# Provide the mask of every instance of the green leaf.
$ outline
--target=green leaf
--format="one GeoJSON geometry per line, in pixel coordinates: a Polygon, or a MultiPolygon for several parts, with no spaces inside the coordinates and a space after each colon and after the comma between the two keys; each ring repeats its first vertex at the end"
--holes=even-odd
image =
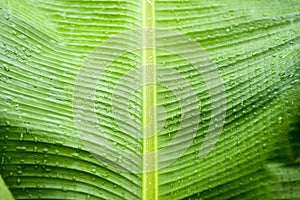
{"type": "MultiPolygon", "coordinates": [[[[100,0],[90,1],[30,0],[22,1],[0,0],[0,142],[1,156],[0,173],[15,199],[300,199],[300,157],[299,144],[300,100],[299,67],[300,3],[296,0],[261,1],[257,0],[232,0],[227,2],[215,0],[184,0],[180,1],[162,0],[100,0]]],[[[1,183],[1,198],[12,199],[4,183],[1,183]]]]}
{"type": "Polygon", "coordinates": [[[4,197],[8,200],[12,200],[14,199],[12,195],[4,182],[1,176],[0,178],[0,185],[1,185],[0,189],[0,193],[1,197],[4,197]]]}

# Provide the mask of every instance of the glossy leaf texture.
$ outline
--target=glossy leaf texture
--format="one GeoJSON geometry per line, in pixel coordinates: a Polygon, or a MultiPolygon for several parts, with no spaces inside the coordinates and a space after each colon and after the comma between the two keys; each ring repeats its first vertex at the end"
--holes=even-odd
{"type": "MultiPolygon", "coordinates": [[[[156,72],[157,81],[155,93],[157,104],[157,150],[164,152],[158,155],[158,166],[164,166],[156,172],[157,183],[152,185],[158,194],[158,199],[300,199],[300,152],[299,148],[300,98],[299,71],[300,4],[298,0],[232,0],[228,1],[208,0],[151,0],[155,5],[155,29],[160,30],[174,30],[200,45],[203,51],[199,54],[172,37],[171,32],[161,32],[156,39],[161,48],[155,49],[156,63],[160,66],[156,72]],[[197,63],[208,62],[216,67],[226,94],[226,114],[222,132],[216,144],[204,158],[198,155],[205,141],[210,126],[219,126],[212,113],[213,103],[221,100],[217,93],[212,99],[211,87],[205,78],[189,61],[197,63]],[[167,46],[180,51],[181,55],[168,50],[167,46]],[[192,133],[192,139],[187,147],[183,144],[187,143],[192,133]],[[175,137],[177,143],[172,143],[175,137]]],[[[110,53],[131,45],[143,47],[141,36],[132,35],[127,37],[121,34],[143,29],[142,0],[97,0],[93,1],[29,0],[24,1],[0,0],[0,140],[1,158],[0,173],[15,199],[144,199],[143,173],[132,173],[132,169],[139,170],[142,166],[144,148],[142,139],[144,114],[152,111],[143,108],[143,91],[152,91],[151,87],[135,89],[133,84],[120,84],[120,78],[125,82],[139,82],[143,77],[143,70],[135,67],[143,65],[144,58],[139,50],[126,52],[113,60],[110,53]],[[99,159],[90,148],[100,151],[103,147],[89,141],[89,147],[78,132],[81,127],[77,127],[74,112],[74,92],[78,75],[85,64],[94,54],[97,47],[120,34],[124,37],[116,46],[106,46],[107,52],[100,52],[103,59],[110,64],[102,73],[101,80],[92,89],[96,90],[94,109],[102,133],[101,138],[115,146],[99,159]],[[122,110],[128,111],[128,121],[122,114],[122,110]],[[134,159],[123,152],[130,152],[134,159]],[[114,115],[116,109],[121,115],[114,115]],[[127,95],[131,101],[126,102],[127,95]]],[[[1,195],[9,198],[9,193],[1,182],[1,195]]],[[[208,64],[198,68],[201,72],[210,73],[208,64]]],[[[96,130],[87,133],[100,136],[96,130]]],[[[79,118],[83,122],[88,118],[79,118]]]]}

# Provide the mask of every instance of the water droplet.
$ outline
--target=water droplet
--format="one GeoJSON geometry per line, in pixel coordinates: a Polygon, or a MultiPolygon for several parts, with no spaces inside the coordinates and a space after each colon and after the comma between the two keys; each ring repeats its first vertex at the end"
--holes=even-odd
{"type": "Polygon", "coordinates": [[[17,178],[17,185],[20,185],[21,183],[21,179],[19,178],[17,178]]]}
{"type": "Polygon", "coordinates": [[[90,170],[94,173],[96,173],[96,168],[94,167],[90,170]]]}
{"type": "Polygon", "coordinates": [[[24,146],[18,146],[17,145],[16,150],[21,151],[26,151],[26,147],[24,146]]]}
{"type": "Polygon", "coordinates": [[[20,133],[20,135],[19,140],[22,141],[23,141],[24,138],[23,133],[20,133]]]}
{"type": "Polygon", "coordinates": [[[3,64],[3,67],[6,72],[9,72],[10,70],[9,66],[7,64],[3,64]]]}
{"type": "Polygon", "coordinates": [[[278,119],[278,123],[281,124],[283,119],[284,118],[280,117],[278,119]]]}

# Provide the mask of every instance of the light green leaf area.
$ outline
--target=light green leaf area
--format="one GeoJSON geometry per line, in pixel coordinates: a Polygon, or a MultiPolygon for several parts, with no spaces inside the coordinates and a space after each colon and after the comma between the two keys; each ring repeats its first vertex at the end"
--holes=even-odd
{"type": "MultiPolygon", "coordinates": [[[[186,48],[182,55],[163,49],[155,49],[156,64],[163,66],[152,77],[162,77],[162,81],[156,84],[155,96],[158,107],[156,111],[157,141],[157,150],[162,151],[172,145],[171,151],[164,151],[162,158],[158,152],[158,167],[168,164],[151,175],[157,182],[145,183],[145,174],[129,172],[131,168],[140,169],[144,166],[142,156],[145,151],[145,142],[141,137],[146,114],[152,111],[143,106],[145,91],[150,92],[151,88],[136,90],[128,83],[128,91],[117,93],[118,98],[113,99],[116,87],[123,76],[145,62],[140,50],[126,52],[116,59],[104,70],[100,81],[95,86],[96,90],[95,113],[102,133],[101,137],[113,144],[117,150],[101,159],[96,158],[90,148],[102,148],[93,143],[89,147],[82,140],[74,121],[73,93],[76,88],[76,79],[82,67],[94,50],[110,38],[129,30],[139,30],[143,28],[142,0],[83,0],[28,0],[24,1],[0,0],[0,145],[1,157],[0,172],[5,184],[1,182],[0,199],[11,199],[7,185],[15,199],[226,199],[300,199],[300,128],[299,40],[300,34],[300,4],[298,0],[233,0],[229,1],[207,0],[152,0],[155,5],[155,28],[160,29],[176,30],[200,45],[205,53],[198,56],[193,50],[186,48]],[[198,74],[187,58],[200,62],[203,57],[216,67],[223,82],[226,94],[226,116],[222,132],[215,145],[205,157],[200,157],[200,150],[205,141],[209,127],[217,125],[212,114],[213,101],[219,102],[221,97],[212,95],[204,77],[198,74]],[[195,120],[187,120],[189,126],[182,127],[182,105],[172,87],[181,88],[179,94],[184,96],[187,102],[194,97],[199,103],[198,111],[191,105],[189,109],[190,113],[201,113],[195,120]],[[120,116],[121,124],[112,113],[115,109],[128,111],[132,124],[120,116]],[[130,166],[127,172],[108,163],[116,163],[120,166],[130,166]],[[193,139],[185,150],[183,145],[192,133],[193,139]],[[131,152],[137,159],[133,160],[124,152],[131,152]],[[127,96],[131,96],[128,106],[123,98],[127,96]],[[112,159],[117,151],[119,156],[117,160],[112,159]],[[189,84],[191,89],[187,92],[185,83],[189,84]],[[178,76],[183,77],[186,82],[180,82],[178,76]],[[117,102],[116,107],[111,104],[112,99],[117,102]],[[152,198],[144,194],[158,194],[152,198]],[[181,129],[182,137],[175,136],[181,129]],[[196,124],[198,129],[189,128],[196,124]],[[179,74],[171,73],[170,68],[179,74]],[[177,143],[171,144],[175,137],[177,143]]],[[[158,35],[157,39],[166,37],[165,45],[174,46],[175,50],[185,45],[169,36],[158,35]]],[[[138,38],[124,38],[123,43],[106,49],[113,50],[134,42],[139,43],[138,38]]],[[[127,76],[127,81],[141,80],[144,72],[140,70],[133,76],[127,76]]],[[[208,66],[203,65],[201,69],[205,71],[208,66]]],[[[110,59],[109,55],[103,59],[110,59]]]]}
{"type": "Polygon", "coordinates": [[[8,200],[12,200],[14,199],[12,195],[4,182],[1,176],[0,178],[0,185],[1,185],[0,189],[0,193],[1,197],[4,197],[8,200]]]}

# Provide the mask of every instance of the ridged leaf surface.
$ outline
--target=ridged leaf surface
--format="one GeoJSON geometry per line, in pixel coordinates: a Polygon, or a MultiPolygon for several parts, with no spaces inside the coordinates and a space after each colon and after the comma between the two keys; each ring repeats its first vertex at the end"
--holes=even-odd
{"type": "MultiPolygon", "coordinates": [[[[299,75],[300,5],[298,0],[233,0],[229,1],[207,0],[139,0],[83,0],[28,0],[24,1],[0,0],[0,142],[1,158],[0,173],[15,199],[234,199],[300,199],[299,104],[300,100],[299,75]],[[76,100],[78,88],[78,78],[86,64],[94,70],[101,69],[101,77],[97,84],[86,83],[88,87],[86,91],[95,90],[94,104],[89,108],[81,107],[83,114],[76,118],[76,108],[86,104],[76,100]],[[210,128],[215,131],[221,122],[223,129],[208,155],[200,156],[210,128]],[[145,167],[145,152],[150,145],[157,154],[157,159],[152,160],[158,169],[153,173],[141,173],[145,167]],[[144,45],[154,41],[149,37],[143,38],[142,32],[150,24],[156,32],[156,46],[150,46],[149,52],[142,52],[144,45]],[[153,141],[142,139],[148,123],[156,125],[149,130],[156,132],[153,141]],[[224,100],[222,93],[218,93],[218,86],[224,89],[226,113],[213,109],[216,104],[224,100]],[[98,124],[94,130],[88,129],[90,111],[94,112],[98,124]],[[156,82],[141,88],[135,88],[135,83],[144,83],[146,74],[156,82]],[[102,146],[92,140],[83,141],[93,137],[109,142],[113,146],[102,146]],[[150,2],[154,3],[152,16],[145,12],[144,5],[150,2]],[[154,96],[158,109],[151,110],[147,102],[151,103],[154,96]],[[190,43],[201,46],[201,52],[189,47],[190,43]],[[98,60],[109,63],[107,67],[96,65],[98,60]],[[189,37],[190,41],[179,41],[174,33],[179,33],[182,40],[189,37]],[[112,55],[127,48],[128,52],[124,51],[118,58],[112,55]],[[110,44],[111,38],[115,38],[118,43],[110,44]],[[147,72],[151,64],[157,68],[147,72]],[[154,55],[154,61],[144,55],[154,55]],[[224,124],[216,115],[225,119],[224,124]],[[82,137],[81,130],[89,137],[82,137]],[[216,71],[210,71],[212,65],[216,71]]],[[[4,183],[1,183],[0,199],[9,199],[10,195],[4,183]]],[[[96,74],[90,73],[83,79],[92,81],[96,74]]]]}

